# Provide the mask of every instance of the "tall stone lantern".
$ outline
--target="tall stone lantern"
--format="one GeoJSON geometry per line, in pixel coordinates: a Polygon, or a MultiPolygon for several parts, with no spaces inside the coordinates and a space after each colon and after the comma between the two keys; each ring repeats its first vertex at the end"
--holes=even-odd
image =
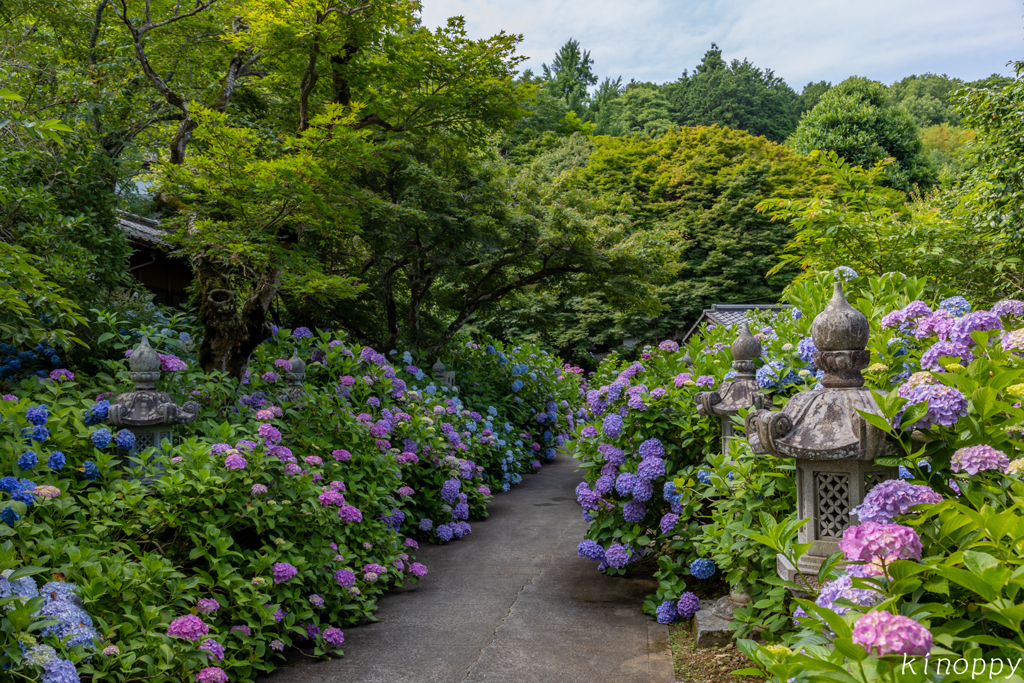
{"type": "Polygon", "coordinates": [[[794,567],[780,554],[777,560],[778,574],[786,580],[797,581],[800,570],[810,581],[827,557],[839,551],[838,544],[845,529],[859,523],[853,510],[875,484],[898,476],[897,468],[874,464],[875,457],[896,455],[899,451],[896,444],[887,433],[867,422],[857,411],[881,415],[871,390],[863,386],[862,370],[870,363],[870,352],[866,350],[869,334],[868,319],[847,302],[840,283],[836,282],[831,302],[812,322],[812,335],[818,352],[814,354],[814,363],[824,374],[822,390],[801,392],[793,396],[781,411],[753,410],[746,418],[747,437],[754,453],[794,458],[796,462],[797,512],[799,518],[810,520],[799,530],[799,542],[813,544],[794,567]]]}
{"type": "MultiPolygon", "coordinates": [[[[756,370],[754,362],[761,354],[761,343],[751,333],[747,322],[743,322],[738,335],[731,347],[733,356],[732,368],[737,374],[733,379],[722,383],[716,391],[698,393],[695,397],[698,414],[720,416],[722,426],[722,452],[726,454],[729,439],[734,436],[732,417],[738,414],[740,410],[750,408],[761,409],[764,405],[764,395],[760,393],[755,374],[756,370]]],[[[722,597],[710,606],[697,612],[694,621],[694,633],[697,645],[703,647],[729,643],[735,634],[728,627],[733,620],[735,610],[748,604],[751,598],[740,585],[732,585],[728,596],[722,597]]]]}
{"type": "Polygon", "coordinates": [[[305,378],[306,364],[297,356],[297,352],[293,350],[293,355],[289,360],[290,366],[290,370],[285,371],[286,387],[277,393],[278,400],[284,402],[296,403],[300,402],[305,393],[302,384],[305,378]]]}
{"type": "Polygon", "coordinates": [[[144,336],[129,358],[130,378],[135,384],[134,391],[121,394],[111,402],[106,422],[115,427],[128,429],[135,435],[135,445],[127,454],[132,457],[149,447],[159,447],[164,439],[173,443],[174,425],[192,422],[199,414],[199,404],[194,401],[187,401],[179,407],[168,393],[156,390],[156,382],[161,376],[161,361],[159,355],[149,344],[144,336]]]}
{"type": "Polygon", "coordinates": [[[740,410],[753,407],[759,409],[763,408],[763,396],[760,392],[755,376],[755,361],[761,354],[761,343],[751,333],[747,322],[743,322],[738,336],[732,345],[733,362],[732,367],[737,374],[733,379],[722,383],[716,391],[697,393],[695,397],[698,414],[720,416],[722,426],[722,452],[726,453],[728,439],[734,436],[732,417],[738,414],[740,410]]]}
{"type": "Polygon", "coordinates": [[[432,374],[435,380],[449,387],[453,387],[455,379],[456,373],[448,370],[439,357],[438,359],[432,367],[432,374]]]}

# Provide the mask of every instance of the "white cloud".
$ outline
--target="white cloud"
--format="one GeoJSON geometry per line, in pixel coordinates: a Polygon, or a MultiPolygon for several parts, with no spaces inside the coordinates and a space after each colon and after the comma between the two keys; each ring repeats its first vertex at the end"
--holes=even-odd
{"type": "Polygon", "coordinates": [[[576,38],[592,55],[598,75],[662,82],[676,79],[684,69],[692,70],[713,41],[722,48],[725,59],[746,58],[761,68],[771,68],[798,91],[808,82],[825,79],[836,83],[854,74],[891,82],[907,75],[929,71],[972,80],[996,72],[1010,74],[1005,64],[1012,59],[1024,59],[1024,22],[1020,3],[1009,0],[845,0],[807,0],[783,2],[776,0],[527,0],[424,0],[423,23],[431,27],[443,24],[449,16],[464,15],[473,38],[503,31],[525,35],[520,51],[531,58],[524,66],[538,71],[567,39],[576,38]]]}

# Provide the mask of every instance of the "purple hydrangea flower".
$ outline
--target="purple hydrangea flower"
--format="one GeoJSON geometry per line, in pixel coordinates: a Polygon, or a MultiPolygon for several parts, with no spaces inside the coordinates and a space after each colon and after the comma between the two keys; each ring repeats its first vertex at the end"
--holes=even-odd
{"type": "Polygon", "coordinates": [[[322,638],[332,646],[335,648],[340,648],[344,641],[344,637],[343,633],[340,629],[331,627],[333,628],[327,628],[323,633],[322,638]]]}
{"type": "Polygon", "coordinates": [[[1017,318],[1024,317],[1024,301],[1016,300],[1001,300],[991,307],[992,314],[1002,317],[1012,317],[1017,318]]]}
{"type": "Polygon", "coordinates": [[[955,322],[955,317],[943,308],[934,313],[931,317],[922,318],[918,319],[914,335],[919,340],[931,336],[935,336],[940,340],[946,340],[955,322]]]}
{"type": "Polygon", "coordinates": [[[646,457],[639,463],[637,475],[643,480],[650,481],[663,477],[666,472],[664,460],[659,457],[650,456],[652,457],[646,457]]]}
{"type": "Polygon", "coordinates": [[[701,375],[695,382],[695,384],[700,387],[711,388],[715,385],[716,381],[714,377],[706,375],[701,375]]]}
{"type": "MultiPolygon", "coordinates": [[[[945,427],[950,427],[957,423],[959,419],[967,414],[968,402],[965,396],[959,390],[943,385],[920,385],[905,392],[903,384],[897,392],[899,396],[907,399],[908,403],[904,408],[926,401],[929,410],[923,418],[912,427],[923,429],[928,428],[933,424],[945,427]]],[[[903,410],[896,417],[897,425],[902,418],[903,410]]]]}
{"type": "Polygon", "coordinates": [[[661,441],[656,438],[652,438],[643,442],[637,450],[642,458],[660,458],[664,457],[664,447],[661,441]]]}
{"type": "Polygon", "coordinates": [[[578,555],[583,558],[599,562],[605,560],[605,552],[602,546],[595,541],[587,539],[578,544],[578,555]]]}
{"type": "Polygon", "coordinates": [[[224,647],[219,643],[211,639],[207,639],[202,642],[198,649],[208,652],[210,661],[223,661],[225,653],[224,647]]]}
{"type": "Polygon", "coordinates": [[[670,512],[663,515],[660,521],[660,527],[662,534],[668,535],[673,531],[680,518],[679,515],[670,512]]]}
{"type": "Polygon", "coordinates": [[[605,436],[610,439],[617,438],[620,434],[622,429],[623,423],[622,417],[615,413],[610,413],[604,417],[602,425],[603,431],[605,436]]]}
{"type": "Polygon", "coordinates": [[[637,523],[643,520],[646,514],[646,510],[644,504],[640,501],[632,500],[626,502],[623,506],[623,516],[626,522],[637,523]]]}
{"type": "MultiPolygon", "coordinates": [[[[949,334],[949,340],[954,343],[968,346],[975,345],[974,340],[970,337],[970,333],[976,331],[987,331],[1003,329],[1002,321],[998,315],[989,311],[980,310],[968,314],[956,320],[949,334]]],[[[921,367],[925,367],[923,361],[921,367]]]]}
{"type": "Polygon", "coordinates": [[[862,504],[853,510],[860,522],[890,523],[897,517],[904,514],[913,506],[919,504],[936,504],[942,501],[942,497],[927,485],[914,485],[900,479],[883,481],[873,487],[864,498],[862,504]]]}
{"type": "Polygon", "coordinates": [[[346,569],[340,569],[335,572],[334,577],[339,586],[346,587],[354,585],[356,580],[355,574],[351,571],[346,569]]]}
{"type": "Polygon", "coordinates": [[[861,589],[853,587],[850,575],[844,574],[837,579],[823,585],[816,600],[816,604],[829,609],[837,614],[842,615],[852,610],[852,608],[835,604],[838,599],[845,599],[862,606],[871,606],[881,601],[884,595],[872,589],[861,589]]]}
{"type": "Polygon", "coordinates": [[[348,523],[361,522],[362,520],[362,513],[360,509],[350,505],[345,505],[339,508],[338,517],[344,522],[348,523]]]}
{"type": "Polygon", "coordinates": [[[581,435],[585,438],[589,438],[596,437],[598,433],[596,427],[590,425],[586,425],[582,430],[581,435]]]}
{"type": "MultiPolygon", "coordinates": [[[[818,350],[812,338],[810,337],[805,337],[798,342],[797,347],[797,354],[802,361],[808,364],[814,364],[813,356],[818,350]]],[[[883,327],[885,326],[883,318],[883,327]]]]}
{"type": "Polygon", "coordinates": [[[295,576],[298,572],[297,568],[288,563],[274,563],[272,570],[274,583],[278,584],[288,580],[295,576]]]}
{"type": "Polygon", "coordinates": [[[666,340],[661,342],[658,346],[659,349],[666,352],[674,352],[678,351],[680,347],[678,343],[672,340],[666,340]]]}
{"type": "Polygon", "coordinates": [[[311,338],[312,334],[310,330],[306,327],[300,327],[293,330],[292,336],[297,339],[306,339],[311,338]]]}
{"type": "Polygon", "coordinates": [[[628,403],[628,407],[634,410],[645,411],[647,410],[647,406],[643,399],[643,397],[639,395],[636,395],[629,398],[628,403]]]}
{"type": "Polygon", "coordinates": [[[169,636],[182,638],[188,640],[198,640],[209,632],[209,626],[197,616],[189,614],[173,620],[170,624],[167,630],[169,636]]]}
{"type": "Polygon", "coordinates": [[[1005,472],[1009,464],[1009,460],[1006,454],[988,445],[977,445],[958,449],[954,454],[951,461],[951,471],[956,472],[966,472],[971,475],[975,475],[982,471],[995,470],[999,472],[1005,472]]]}
{"type": "Polygon", "coordinates": [[[698,598],[693,592],[685,592],[680,597],[676,604],[677,613],[684,619],[691,619],[700,609],[700,603],[698,598]]]}
{"type": "Polygon", "coordinates": [[[247,461],[244,457],[237,453],[230,455],[225,459],[224,463],[227,468],[232,470],[243,469],[247,466],[247,461]]]}
{"type": "Polygon", "coordinates": [[[631,494],[637,483],[638,479],[636,475],[626,472],[620,473],[615,483],[615,488],[620,496],[626,496],[631,494]]]}
{"type": "Polygon", "coordinates": [[[605,552],[605,561],[607,565],[613,568],[621,568],[627,565],[630,559],[630,555],[625,546],[614,542],[605,552]]]}
{"type": "Polygon", "coordinates": [[[197,610],[203,613],[216,613],[220,607],[219,603],[216,599],[202,598],[197,601],[197,610]]]}

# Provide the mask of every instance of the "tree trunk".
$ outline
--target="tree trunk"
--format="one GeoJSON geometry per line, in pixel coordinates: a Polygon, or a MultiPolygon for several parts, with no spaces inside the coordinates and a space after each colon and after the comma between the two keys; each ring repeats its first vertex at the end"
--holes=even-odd
{"type": "Polygon", "coordinates": [[[199,353],[200,363],[206,373],[223,372],[236,379],[241,379],[246,372],[251,354],[260,343],[271,336],[271,328],[267,320],[267,312],[280,284],[281,270],[277,269],[269,273],[263,280],[253,283],[251,292],[246,295],[239,310],[237,298],[226,278],[212,269],[202,267],[196,268],[201,300],[199,318],[204,327],[204,337],[199,353]]]}

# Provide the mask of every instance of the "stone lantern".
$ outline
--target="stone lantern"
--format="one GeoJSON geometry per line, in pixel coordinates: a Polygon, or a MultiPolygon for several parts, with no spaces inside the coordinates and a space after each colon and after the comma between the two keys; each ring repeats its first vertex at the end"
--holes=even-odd
{"type": "MultiPolygon", "coordinates": [[[[746,418],[747,437],[755,454],[769,454],[796,459],[797,516],[809,520],[799,531],[799,542],[814,544],[798,561],[798,568],[810,581],[827,557],[839,551],[838,544],[845,529],[858,523],[854,510],[873,486],[898,475],[897,468],[874,464],[875,457],[898,455],[897,445],[888,434],[866,421],[857,411],[881,415],[871,390],[865,387],[861,371],[870,363],[870,352],[866,350],[869,334],[868,319],[849,304],[844,296],[841,283],[836,282],[832,301],[812,322],[812,335],[818,352],[814,354],[814,363],[824,374],[822,390],[800,392],[792,397],[782,411],[753,410],[746,418]]],[[[798,581],[798,571],[779,554],[776,567],[783,580],[798,581]]]]}
{"type": "Polygon", "coordinates": [[[447,371],[446,367],[439,357],[438,359],[432,367],[432,374],[435,380],[449,387],[453,387],[456,373],[453,371],[447,371]]]}
{"type": "Polygon", "coordinates": [[[747,323],[743,322],[738,336],[731,346],[733,357],[732,368],[737,373],[734,379],[722,383],[717,391],[697,393],[695,397],[698,414],[703,415],[716,415],[721,417],[722,429],[722,452],[726,454],[728,439],[734,436],[732,417],[738,414],[740,410],[751,408],[763,408],[763,396],[760,392],[755,376],[754,362],[761,354],[761,344],[751,333],[747,323]]]}
{"type": "MultiPolygon", "coordinates": [[[[734,436],[732,417],[738,414],[740,410],[749,408],[762,409],[764,404],[764,395],[760,393],[756,379],[754,362],[761,354],[761,343],[751,333],[747,322],[742,322],[739,334],[731,346],[733,358],[732,367],[737,373],[733,379],[722,383],[717,391],[697,393],[695,399],[699,415],[719,415],[722,425],[722,453],[726,453],[729,439],[734,436]]],[[[694,632],[696,644],[701,647],[729,643],[734,635],[729,626],[733,619],[735,610],[748,604],[751,598],[740,585],[732,585],[728,596],[722,597],[709,607],[696,612],[694,623],[694,632]]]]}
{"type": "Polygon", "coordinates": [[[135,384],[134,391],[118,395],[111,403],[106,422],[115,427],[129,429],[135,435],[135,446],[126,453],[130,458],[149,447],[159,447],[163,440],[173,443],[174,425],[192,422],[199,414],[199,404],[194,401],[187,401],[179,407],[168,393],[156,390],[155,385],[161,374],[161,360],[158,354],[149,344],[144,336],[129,358],[130,378],[135,384]]]}
{"type": "Polygon", "coordinates": [[[296,403],[300,402],[305,393],[302,384],[305,378],[305,374],[306,364],[297,356],[297,352],[293,351],[293,355],[288,361],[290,364],[291,369],[284,372],[286,387],[277,393],[277,397],[279,401],[284,402],[296,403]]]}

